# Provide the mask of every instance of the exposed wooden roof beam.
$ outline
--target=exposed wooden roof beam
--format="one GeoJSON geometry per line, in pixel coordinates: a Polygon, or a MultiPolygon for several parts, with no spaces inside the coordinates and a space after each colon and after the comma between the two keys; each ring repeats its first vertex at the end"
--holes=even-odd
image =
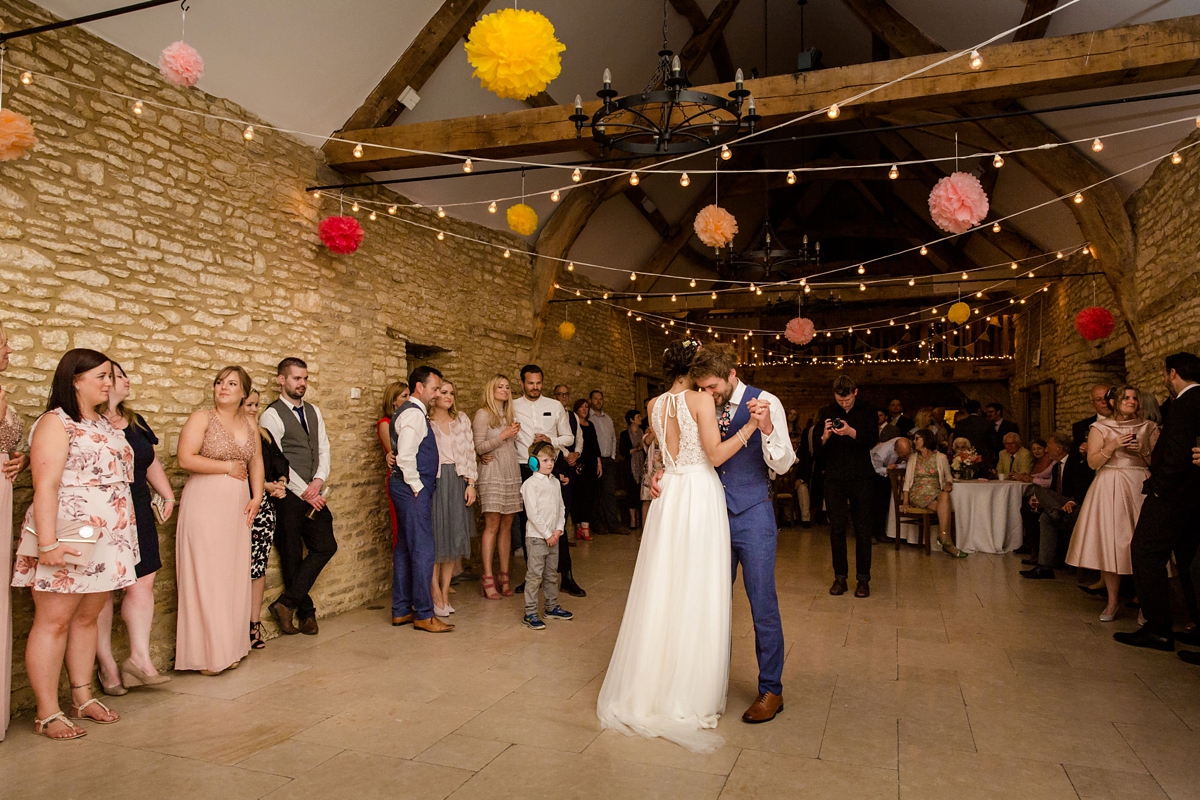
{"type": "Polygon", "coordinates": [[[898,12],[885,0],[843,0],[844,4],[864,23],[870,33],[891,50],[902,56],[941,53],[943,49],[916,26],[898,12]]]}
{"type": "MultiPolygon", "coordinates": [[[[710,54],[719,80],[725,82],[733,81],[735,72],[730,55],[722,30],[712,42],[710,54]]],[[[702,34],[709,25],[711,17],[706,17],[696,0],[671,0],[672,5],[678,13],[684,16],[692,27],[694,34],[702,34]]],[[[717,9],[713,9],[715,17],[717,9]]]]}
{"type": "MultiPolygon", "coordinates": [[[[969,102],[990,101],[1184,76],[1200,72],[1200,15],[1128,27],[989,47],[982,70],[973,71],[962,58],[878,90],[842,108],[843,116],[869,115],[900,108],[937,108],[969,102]]],[[[329,164],[344,171],[365,172],[442,164],[444,159],[384,148],[400,148],[495,157],[527,156],[575,150],[582,145],[569,118],[574,105],[550,107],[376,129],[345,131],[326,148],[329,164]],[[364,157],[353,157],[354,141],[364,143],[364,157]]],[[[876,87],[938,61],[939,55],[930,55],[747,80],[744,87],[753,92],[765,126],[826,107],[868,87],[876,87]]],[[[732,86],[721,84],[696,88],[725,95],[732,86]]],[[[585,115],[600,108],[600,101],[584,103],[585,115]]]]}
{"type": "MultiPolygon", "coordinates": [[[[1058,0],[1027,0],[1021,22],[1026,23],[1048,12],[1057,6],[1058,0]]],[[[1048,17],[1037,22],[1022,28],[1015,33],[1014,41],[1027,41],[1041,38],[1045,36],[1052,18],[1048,17]]]]}

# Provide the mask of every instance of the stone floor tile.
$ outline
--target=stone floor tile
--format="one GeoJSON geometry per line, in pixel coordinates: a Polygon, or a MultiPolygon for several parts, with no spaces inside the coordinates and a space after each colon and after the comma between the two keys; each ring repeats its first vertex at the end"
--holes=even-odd
{"type": "Polygon", "coordinates": [[[452,793],[472,776],[472,771],[417,762],[370,753],[344,751],[338,755],[313,768],[268,796],[272,800],[287,800],[293,798],[354,798],[358,800],[390,800],[401,797],[413,800],[441,800],[452,793]]]}
{"type": "Polygon", "coordinates": [[[720,795],[722,800],[740,800],[744,798],[801,798],[852,797],[858,800],[894,800],[897,796],[897,774],[895,770],[875,768],[832,761],[745,750],[741,754],[720,795]]]}

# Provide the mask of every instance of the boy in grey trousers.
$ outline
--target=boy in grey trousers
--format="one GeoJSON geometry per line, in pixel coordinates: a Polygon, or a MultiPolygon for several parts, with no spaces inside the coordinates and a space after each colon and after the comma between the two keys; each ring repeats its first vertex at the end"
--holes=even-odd
{"type": "Polygon", "coordinates": [[[546,624],[537,614],[539,589],[544,589],[545,600],[544,615],[547,619],[570,620],[574,615],[558,606],[559,575],[558,570],[559,544],[565,523],[565,510],[558,478],[552,475],[556,454],[555,446],[542,440],[530,448],[530,468],[534,473],[522,484],[521,491],[527,521],[525,530],[527,559],[527,570],[525,580],[525,605],[523,625],[535,631],[545,630],[546,624]]]}

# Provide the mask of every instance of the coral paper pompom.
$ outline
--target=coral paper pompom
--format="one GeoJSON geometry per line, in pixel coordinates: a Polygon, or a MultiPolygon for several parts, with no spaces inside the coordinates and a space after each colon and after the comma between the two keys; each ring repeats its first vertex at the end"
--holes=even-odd
{"type": "Polygon", "coordinates": [[[1081,310],[1075,318],[1075,328],[1082,338],[1090,342],[1106,338],[1113,332],[1115,325],[1113,315],[1106,309],[1102,307],[1088,307],[1081,310]]]}
{"type": "Polygon", "coordinates": [[[165,48],[160,55],[159,65],[162,75],[170,82],[179,86],[195,86],[204,74],[204,61],[195,49],[183,41],[176,41],[165,48]]]}
{"type": "Polygon", "coordinates": [[[558,327],[558,332],[561,338],[565,341],[572,339],[576,332],[576,327],[571,321],[563,321],[558,327]]]}
{"type": "Polygon", "coordinates": [[[27,151],[36,145],[37,141],[32,123],[28,117],[8,109],[0,109],[0,161],[11,161],[23,157],[27,151]]]}
{"type": "Polygon", "coordinates": [[[931,192],[928,202],[932,220],[942,229],[951,233],[960,234],[979,224],[987,215],[989,208],[988,198],[979,180],[971,174],[962,172],[956,172],[938,181],[931,192]]]}
{"type": "Polygon", "coordinates": [[[526,204],[522,203],[508,207],[506,214],[506,220],[511,230],[523,236],[529,236],[536,232],[538,225],[538,216],[534,209],[526,204]]]}
{"type": "Polygon", "coordinates": [[[957,302],[950,307],[947,313],[947,318],[950,322],[961,325],[967,321],[970,317],[970,307],[965,303],[961,302],[957,302]]]}
{"type": "Polygon", "coordinates": [[[364,232],[360,224],[353,216],[331,216],[320,221],[318,228],[318,234],[323,244],[332,252],[338,254],[349,254],[355,252],[361,244],[364,238],[364,232]]]}
{"type": "Polygon", "coordinates": [[[480,79],[482,86],[500,97],[522,100],[543,91],[561,72],[561,53],[567,48],[555,38],[554,27],[544,15],[533,11],[513,9],[502,9],[479,19],[470,30],[465,48],[469,64],[475,68],[474,76],[480,79]]]}
{"type": "Polygon", "coordinates": [[[731,213],[715,205],[708,205],[699,211],[694,222],[694,229],[697,236],[704,244],[719,249],[729,244],[738,232],[738,227],[736,219],[731,213]]]}
{"type": "Polygon", "coordinates": [[[799,345],[806,345],[811,342],[815,335],[815,326],[811,319],[798,317],[790,320],[787,324],[785,330],[785,336],[789,342],[799,345]]]}

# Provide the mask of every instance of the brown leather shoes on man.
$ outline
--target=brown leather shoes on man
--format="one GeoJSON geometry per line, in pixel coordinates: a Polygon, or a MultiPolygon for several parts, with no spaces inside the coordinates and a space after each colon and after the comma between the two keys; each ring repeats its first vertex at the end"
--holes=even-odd
{"type": "Polygon", "coordinates": [[[416,629],[432,633],[443,633],[452,631],[455,626],[444,622],[435,616],[428,619],[420,620],[414,620],[413,625],[416,629]]]}
{"type": "Polygon", "coordinates": [[[854,594],[855,598],[866,598],[870,596],[869,583],[865,581],[858,581],[856,587],[854,594]]]}
{"type": "Polygon", "coordinates": [[[413,614],[410,614],[399,617],[392,617],[391,622],[392,626],[401,626],[413,623],[414,619],[413,614]]]}
{"type": "Polygon", "coordinates": [[[269,610],[275,618],[279,628],[282,633],[288,635],[293,635],[301,632],[293,622],[294,610],[277,601],[269,605],[269,610]]]}
{"type": "Polygon", "coordinates": [[[318,625],[314,615],[301,619],[299,627],[300,633],[306,635],[317,635],[319,631],[318,625]]]}
{"type": "Polygon", "coordinates": [[[848,589],[846,578],[836,577],[829,591],[829,595],[839,596],[844,594],[848,589]]]}
{"type": "Polygon", "coordinates": [[[777,714],[783,710],[783,699],[781,694],[775,694],[764,692],[759,694],[756,700],[742,715],[743,722],[755,724],[771,721],[777,714]]]}

